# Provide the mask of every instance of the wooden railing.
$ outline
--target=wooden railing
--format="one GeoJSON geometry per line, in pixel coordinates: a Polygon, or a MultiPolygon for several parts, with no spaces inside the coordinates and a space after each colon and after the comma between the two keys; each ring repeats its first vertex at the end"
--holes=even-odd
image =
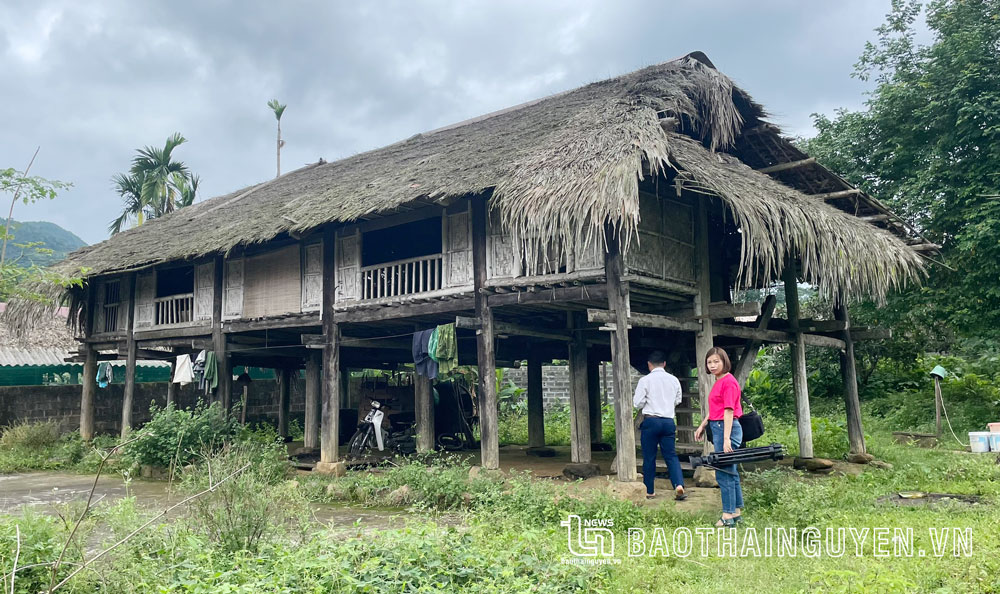
{"type": "Polygon", "coordinates": [[[194,293],[174,295],[154,299],[155,315],[154,325],[158,326],[188,323],[193,320],[194,293]]]}
{"type": "Polygon", "coordinates": [[[366,300],[400,296],[433,291],[443,288],[442,254],[403,260],[361,268],[361,299],[366,300]]]}

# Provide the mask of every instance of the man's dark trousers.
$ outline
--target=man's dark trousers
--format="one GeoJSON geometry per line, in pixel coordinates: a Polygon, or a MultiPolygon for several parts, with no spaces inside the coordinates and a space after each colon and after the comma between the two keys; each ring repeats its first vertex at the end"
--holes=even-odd
{"type": "Polygon", "coordinates": [[[679,486],[683,486],[683,476],[675,449],[676,426],[674,419],[658,417],[647,416],[640,425],[641,437],[641,447],[643,455],[643,478],[647,493],[653,495],[656,466],[657,447],[659,447],[667,465],[669,477],[675,489],[679,486]]]}

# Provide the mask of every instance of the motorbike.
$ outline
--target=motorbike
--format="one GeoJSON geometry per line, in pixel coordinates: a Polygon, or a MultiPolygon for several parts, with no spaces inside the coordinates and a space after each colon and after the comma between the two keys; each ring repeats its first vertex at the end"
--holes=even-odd
{"type": "Polygon", "coordinates": [[[401,455],[415,452],[415,438],[412,427],[394,429],[390,420],[383,409],[383,403],[377,400],[372,400],[369,410],[363,419],[359,422],[358,429],[349,441],[348,453],[351,458],[361,458],[376,452],[388,452],[401,455]]]}

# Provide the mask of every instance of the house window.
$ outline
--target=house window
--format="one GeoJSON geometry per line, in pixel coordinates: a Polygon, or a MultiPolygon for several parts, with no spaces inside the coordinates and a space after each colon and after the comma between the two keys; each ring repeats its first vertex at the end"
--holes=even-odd
{"type": "Polygon", "coordinates": [[[360,279],[362,300],[393,298],[405,295],[435,291],[443,288],[442,221],[439,216],[363,233],[362,239],[360,279]]]}
{"type": "Polygon", "coordinates": [[[121,302],[121,289],[120,280],[107,281],[104,285],[104,332],[114,332],[118,330],[118,315],[121,302]]]}
{"type": "Polygon", "coordinates": [[[440,218],[434,217],[382,229],[365,232],[362,239],[362,267],[438,254],[442,252],[442,223],[440,218]]]}

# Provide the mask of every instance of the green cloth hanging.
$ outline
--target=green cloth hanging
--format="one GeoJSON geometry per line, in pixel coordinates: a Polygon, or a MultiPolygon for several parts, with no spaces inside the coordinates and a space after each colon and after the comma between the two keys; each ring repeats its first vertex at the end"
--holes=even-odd
{"type": "Polygon", "coordinates": [[[430,342],[435,346],[429,349],[432,357],[438,362],[438,371],[439,375],[445,374],[457,367],[457,342],[454,323],[437,326],[430,342]]]}
{"type": "Polygon", "coordinates": [[[218,368],[217,359],[214,351],[208,351],[206,355],[204,373],[204,378],[207,391],[214,391],[218,385],[218,368]]]}
{"type": "Polygon", "coordinates": [[[428,354],[434,361],[438,361],[437,353],[436,353],[438,341],[438,328],[435,328],[432,332],[428,341],[428,354]]]}

